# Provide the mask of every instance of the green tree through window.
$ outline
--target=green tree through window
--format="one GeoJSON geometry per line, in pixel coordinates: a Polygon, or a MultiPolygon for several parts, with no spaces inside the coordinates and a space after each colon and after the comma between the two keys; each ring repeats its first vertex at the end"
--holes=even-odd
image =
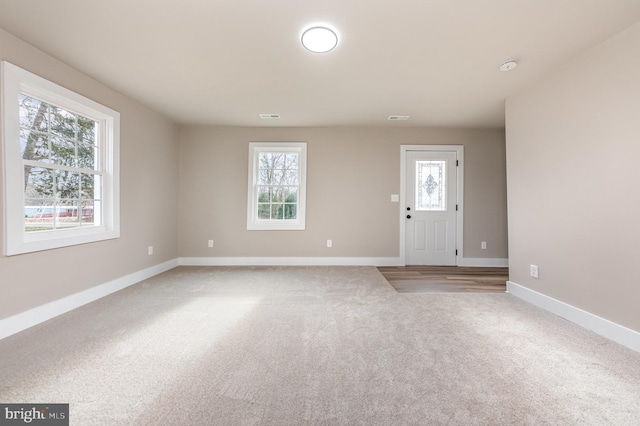
{"type": "Polygon", "coordinates": [[[306,192],[306,160],[307,146],[305,142],[249,142],[249,170],[248,185],[247,230],[305,230],[306,192]]]}
{"type": "Polygon", "coordinates": [[[96,169],[98,148],[96,144],[97,123],[90,119],[26,95],[21,94],[19,101],[20,125],[20,145],[24,168],[25,214],[25,231],[29,232],[74,227],[96,225],[94,211],[100,207],[100,176],[96,169]]]}
{"type": "Polygon", "coordinates": [[[259,154],[258,199],[258,217],[262,220],[295,220],[297,216],[298,182],[298,153],[263,152],[259,154]]]}
{"type": "Polygon", "coordinates": [[[3,187],[5,198],[3,215],[4,237],[4,255],[9,256],[119,238],[120,232],[119,169],[120,115],[117,111],[3,60],[0,64],[2,112],[1,141],[3,154],[0,158],[4,172],[3,187]]]}

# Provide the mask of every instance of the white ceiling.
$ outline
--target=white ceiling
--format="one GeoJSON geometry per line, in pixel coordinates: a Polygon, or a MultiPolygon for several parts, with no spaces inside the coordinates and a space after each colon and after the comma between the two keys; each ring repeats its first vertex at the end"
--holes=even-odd
{"type": "Polygon", "coordinates": [[[83,72],[182,124],[246,126],[325,126],[332,125],[486,127],[504,127],[504,99],[566,63],[574,57],[640,20],[640,0],[205,0],[0,0],[0,27],[83,72]],[[304,27],[314,23],[330,23],[341,35],[339,46],[331,53],[313,54],[303,48],[298,40],[304,27]],[[507,73],[498,71],[500,62],[517,57],[520,66],[507,73]],[[411,115],[410,121],[387,122],[388,115],[411,115]],[[281,120],[260,120],[259,113],[279,113],[281,120]]]}

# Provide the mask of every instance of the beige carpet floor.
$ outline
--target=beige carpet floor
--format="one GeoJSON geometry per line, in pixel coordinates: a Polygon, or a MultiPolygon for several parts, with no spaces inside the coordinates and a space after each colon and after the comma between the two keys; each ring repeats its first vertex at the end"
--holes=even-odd
{"type": "Polygon", "coordinates": [[[560,425],[640,425],[640,355],[506,294],[397,294],[374,267],[179,267],[33,328],[0,341],[0,403],[49,402],[70,403],[71,425],[499,425],[503,424],[560,425]]]}

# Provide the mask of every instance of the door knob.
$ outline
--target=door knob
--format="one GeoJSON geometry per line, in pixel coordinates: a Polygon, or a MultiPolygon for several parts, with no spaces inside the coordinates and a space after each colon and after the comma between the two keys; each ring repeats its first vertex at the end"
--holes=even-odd
{"type": "Polygon", "coordinates": [[[407,215],[406,218],[409,219],[411,218],[411,215],[407,215]]]}
{"type": "Polygon", "coordinates": [[[407,207],[406,210],[409,211],[411,210],[411,207],[407,207]]]}

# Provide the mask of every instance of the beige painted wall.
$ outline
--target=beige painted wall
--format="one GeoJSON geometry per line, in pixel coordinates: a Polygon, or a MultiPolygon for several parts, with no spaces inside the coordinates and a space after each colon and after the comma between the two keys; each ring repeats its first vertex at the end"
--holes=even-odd
{"type": "MultiPolygon", "coordinates": [[[[8,61],[120,112],[121,120],[121,238],[113,240],[10,257],[0,256],[0,320],[21,312],[177,257],[177,179],[178,133],[175,125],[151,111],[0,30],[0,59],[8,61]],[[152,256],[147,256],[147,245],[153,245],[156,253],[152,256]]],[[[0,196],[0,212],[4,211],[2,204],[0,196]]]]}
{"type": "Polygon", "coordinates": [[[399,257],[399,204],[390,202],[390,194],[398,194],[400,189],[400,144],[459,144],[465,146],[465,211],[464,258],[507,258],[505,142],[503,130],[468,130],[401,128],[242,128],[183,127],[180,133],[180,256],[188,257],[399,257]],[[307,226],[306,231],[246,231],[248,145],[249,141],[300,141],[308,143],[307,226]],[[480,250],[480,241],[488,241],[488,250],[480,250]],[[326,239],[333,239],[333,249],[326,248],[326,239]],[[207,239],[215,240],[214,248],[207,248],[207,239]]]}
{"type": "Polygon", "coordinates": [[[637,24],[577,58],[564,68],[507,101],[506,121],[508,178],[510,279],[514,282],[640,332],[640,285],[638,281],[638,259],[640,255],[640,227],[637,220],[640,207],[637,184],[640,179],[640,118],[640,24],[637,24]],[[529,278],[529,264],[539,265],[539,279],[529,278]]]}

